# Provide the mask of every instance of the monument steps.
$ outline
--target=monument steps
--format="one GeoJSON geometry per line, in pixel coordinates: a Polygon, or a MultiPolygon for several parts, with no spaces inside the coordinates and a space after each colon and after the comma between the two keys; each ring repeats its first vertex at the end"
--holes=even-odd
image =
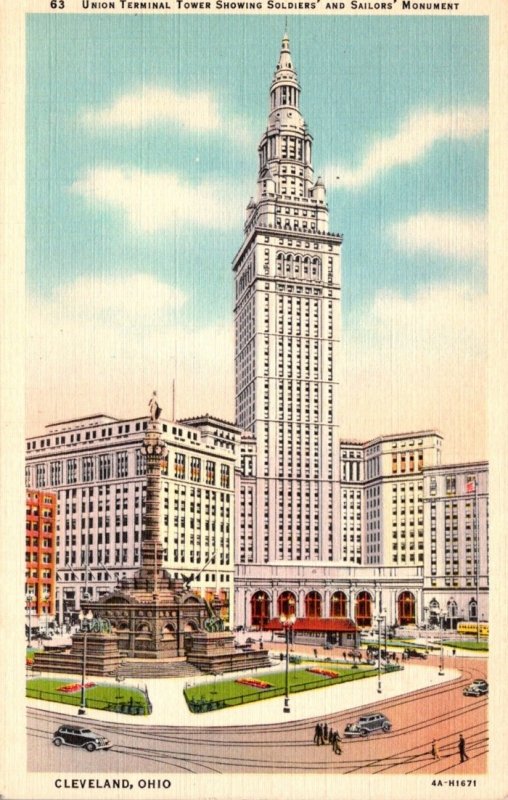
{"type": "Polygon", "coordinates": [[[120,666],[118,672],[122,677],[144,679],[168,677],[195,677],[204,674],[200,669],[189,663],[185,659],[177,660],[158,660],[130,659],[127,661],[123,661],[120,666]]]}

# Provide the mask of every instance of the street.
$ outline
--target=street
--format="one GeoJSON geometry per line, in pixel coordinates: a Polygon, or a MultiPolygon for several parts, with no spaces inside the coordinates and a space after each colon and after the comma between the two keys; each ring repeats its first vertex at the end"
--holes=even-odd
{"type": "MultiPolygon", "coordinates": [[[[61,773],[72,772],[151,773],[314,772],[427,774],[432,773],[480,774],[486,770],[488,745],[487,698],[464,697],[461,689],[475,678],[486,678],[487,659],[457,657],[455,665],[463,675],[450,683],[370,704],[367,709],[361,707],[313,718],[260,725],[239,725],[217,728],[204,725],[197,727],[171,725],[153,726],[80,719],[79,723],[104,735],[113,742],[112,750],[90,753],[71,747],[55,748],[50,740],[53,732],[63,722],[77,724],[77,716],[32,708],[27,711],[28,733],[28,764],[38,764],[39,771],[61,773]],[[374,733],[364,739],[342,740],[342,755],[335,755],[330,745],[318,746],[312,743],[316,722],[325,722],[342,735],[345,725],[366,711],[381,711],[391,720],[393,728],[389,733],[374,733]],[[466,751],[470,759],[461,765],[457,742],[461,732],[466,740],[466,751]],[[432,739],[438,744],[440,758],[435,760],[431,755],[432,739]]],[[[428,658],[429,669],[438,669],[438,657],[434,655],[428,658]]]]}

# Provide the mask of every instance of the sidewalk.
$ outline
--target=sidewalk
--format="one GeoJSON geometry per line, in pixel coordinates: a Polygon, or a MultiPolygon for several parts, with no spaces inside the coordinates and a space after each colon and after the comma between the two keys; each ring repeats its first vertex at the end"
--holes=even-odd
{"type": "MultiPolygon", "coordinates": [[[[185,685],[196,685],[202,683],[214,683],[214,676],[203,676],[195,679],[183,678],[170,678],[154,680],[125,682],[125,684],[147,688],[154,712],[148,716],[140,717],[101,711],[93,709],[87,710],[85,717],[78,717],[76,707],[49,702],[27,699],[27,705],[34,708],[73,714],[88,725],[97,720],[122,724],[216,727],[281,723],[321,716],[367,705],[431,686],[436,686],[459,678],[462,673],[445,662],[445,675],[439,677],[436,665],[421,665],[411,664],[401,671],[382,675],[382,693],[377,693],[377,678],[374,677],[290,695],[290,714],[283,713],[283,696],[202,714],[194,714],[189,711],[183,695],[185,685]]],[[[281,672],[280,664],[272,668],[274,672],[281,672]]],[[[94,680],[106,683],[107,681],[99,678],[94,680]]],[[[77,677],[69,675],[62,679],[77,677]]]]}

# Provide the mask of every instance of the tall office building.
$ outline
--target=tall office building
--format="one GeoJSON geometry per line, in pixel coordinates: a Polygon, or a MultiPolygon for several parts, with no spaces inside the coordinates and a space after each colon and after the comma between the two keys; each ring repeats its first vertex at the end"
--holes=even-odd
{"type": "MultiPolygon", "coordinates": [[[[260,142],[257,196],[248,203],[243,243],[233,262],[236,289],[235,330],[236,425],[255,436],[254,476],[256,481],[255,509],[251,509],[252,531],[250,542],[239,542],[239,562],[263,565],[279,561],[328,561],[340,558],[339,515],[339,397],[340,261],[341,236],[328,232],[328,211],[323,181],[314,178],[312,162],[312,139],[300,110],[300,87],[290,51],[289,38],[285,34],[270,91],[270,108],[267,128],[260,142]]],[[[240,539],[250,527],[240,525],[240,539]]]]}
{"type": "MultiPolygon", "coordinates": [[[[53,492],[57,542],[50,541],[56,552],[57,587],[56,592],[56,611],[59,623],[76,617],[84,597],[95,600],[111,591],[121,578],[132,576],[139,567],[146,509],[146,464],[143,448],[148,422],[146,418],[123,420],[100,414],[49,425],[43,435],[28,439],[26,445],[26,482],[30,497],[53,492]]],[[[232,591],[234,571],[233,537],[235,510],[235,472],[240,431],[230,423],[207,416],[176,421],[161,420],[161,437],[169,453],[161,468],[160,527],[164,566],[174,578],[192,578],[190,589],[211,601],[216,594],[221,598],[225,619],[232,613],[232,591]]],[[[32,527],[27,532],[27,546],[34,547],[32,527]]],[[[42,561],[48,560],[50,551],[42,549],[42,561]]],[[[44,565],[43,580],[51,567],[44,565]]],[[[31,572],[26,577],[32,580],[37,576],[31,572]]],[[[47,537],[44,532],[43,548],[47,537]]]]}

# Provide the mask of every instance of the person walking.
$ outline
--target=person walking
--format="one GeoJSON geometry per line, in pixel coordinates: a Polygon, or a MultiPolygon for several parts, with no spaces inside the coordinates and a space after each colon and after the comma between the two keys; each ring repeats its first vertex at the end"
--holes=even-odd
{"type": "Polygon", "coordinates": [[[323,726],[323,738],[326,743],[328,740],[328,726],[326,722],[325,722],[323,726]]]}
{"type": "Polygon", "coordinates": [[[338,731],[335,731],[333,735],[333,739],[332,746],[334,754],[338,754],[338,755],[342,754],[342,751],[340,745],[341,739],[338,731]]]}
{"type": "Polygon", "coordinates": [[[466,753],[466,745],[465,740],[461,732],[459,739],[458,746],[460,756],[460,760],[462,764],[465,760],[469,760],[469,756],[466,753]]]}
{"type": "Polygon", "coordinates": [[[432,743],[431,750],[431,754],[434,760],[440,760],[440,755],[438,747],[435,740],[433,740],[432,743]]]}
{"type": "Polygon", "coordinates": [[[316,745],[320,745],[324,744],[323,735],[323,730],[322,725],[318,723],[315,728],[314,742],[316,745]]]}

